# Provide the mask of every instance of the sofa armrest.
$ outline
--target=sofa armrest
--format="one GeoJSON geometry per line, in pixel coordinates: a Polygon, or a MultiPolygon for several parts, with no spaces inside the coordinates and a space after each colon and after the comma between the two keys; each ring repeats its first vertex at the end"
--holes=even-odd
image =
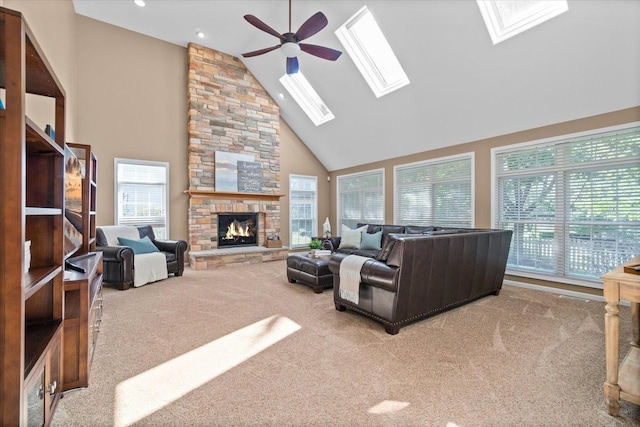
{"type": "Polygon", "coordinates": [[[338,248],[340,244],[341,238],[340,236],[333,236],[323,240],[322,248],[325,249],[330,250],[333,252],[338,248]]]}
{"type": "Polygon", "coordinates": [[[183,240],[153,240],[154,245],[162,252],[166,255],[168,272],[177,276],[181,276],[183,274],[185,261],[184,260],[187,247],[187,242],[183,240]]]}
{"type": "MultiPolygon", "coordinates": [[[[399,268],[394,266],[390,266],[383,262],[371,259],[365,262],[361,269],[360,276],[361,283],[395,292],[397,289],[397,277],[399,273],[399,268]]],[[[339,276],[340,272],[340,263],[350,254],[340,253],[333,254],[329,261],[329,267],[331,272],[335,275],[339,276]]]]}
{"type": "Polygon", "coordinates": [[[130,247],[124,246],[97,246],[95,250],[103,252],[103,262],[126,262],[132,265],[134,256],[133,251],[130,247]]]}
{"type": "Polygon", "coordinates": [[[182,240],[153,240],[153,243],[160,251],[174,253],[177,257],[184,253],[187,249],[187,245],[186,241],[182,240]]]}
{"type": "Polygon", "coordinates": [[[134,280],[134,254],[132,248],[125,246],[96,246],[96,250],[103,252],[103,273],[105,282],[117,284],[119,290],[124,290],[128,289],[134,280]]]}

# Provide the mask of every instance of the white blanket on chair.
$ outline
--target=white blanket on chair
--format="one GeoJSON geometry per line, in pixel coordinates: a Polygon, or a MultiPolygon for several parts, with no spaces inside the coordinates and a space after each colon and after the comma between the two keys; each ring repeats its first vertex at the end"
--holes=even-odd
{"type": "Polygon", "coordinates": [[[121,246],[117,238],[120,237],[129,239],[134,240],[140,240],[139,230],[134,226],[102,226],[99,227],[102,231],[106,239],[109,246],[121,246]]]}
{"type": "Polygon", "coordinates": [[[160,252],[154,252],[152,253],[138,254],[134,255],[134,287],[139,287],[149,283],[168,278],[167,262],[165,255],[160,252]]]}
{"type": "Polygon", "coordinates": [[[364,264],[369,258],[356,255],[349,255],[344,258],[340,264],[340,269],[339,273],[340,277],[339,295],[342,299],[358,304],[359,300],[359,293],[360,275],[361,269],[364,264]]]}

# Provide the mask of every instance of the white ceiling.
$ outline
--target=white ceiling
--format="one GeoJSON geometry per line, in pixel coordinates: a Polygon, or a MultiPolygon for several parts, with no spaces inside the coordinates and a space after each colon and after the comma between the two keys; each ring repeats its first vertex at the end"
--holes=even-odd
{"type": "Polygon", "coordinates": [[[371,10],[412,83],[382,98],[376,98],[346,52],[334,63],[303,53],[299,55],[300,69],[335,115],[336,119],[316,127],[290,96],[280,100],[278,94],[285,91],[278,80],[285,72],[285,59],[278,50],[257,57],[242,59],[241,53],[278,45],[276,38],[255,28],[242,18],[250,13],[280,32],[288,31],[288,0],[236,0],[232,1],[146,0],[147,6],[141,9],[128,0],[73,0],[76,13],[183,46],[193,42],[239,57],[281,107],[281,115],[329,171],[467,142],[640,105],[640,0],[569,0],[569,11],[541,25],[494,46],[491,41],[475,1],[396,0],[338,1],[293,0],[293,33],[312,14],[320,10],[328,17],[328,26],[305,42],[345,51],[333,32],[365,4],[371,10]],[[196,29],[204,31],[208,36],[202,40],[195,36],[196,29]]]}

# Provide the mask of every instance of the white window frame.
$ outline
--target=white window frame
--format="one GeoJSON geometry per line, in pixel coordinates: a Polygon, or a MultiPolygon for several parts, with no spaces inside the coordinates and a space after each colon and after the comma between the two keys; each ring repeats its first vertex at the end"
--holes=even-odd
{"type": "MultiPolygon", "coordinates": [[[[343,179],[372,174],[379,173],[381,174],[381,181],[382,183],[380,188],[382,200],[381,205],[383,216],[380,222],[384,223],[386,218],[385,205],[385,172],[384,168],[380,168],[349,174],[341,175],[337,176],[336,183],[336,194],[337,200],[336,204],[337,208],[336,212],[337,222],[336,235],[340,235],[340,231],[343,224],[343,215],[341,199],[340,182],[343,179]]],[[[361,211],[360,219],[357,222],[365,223],[368,221],[363,216],[361,211]]]]}
{"type": "Polygon", "coordinates": [[[284,74],[279,80],[280,82],[316,126],[323,124],[335,118],[334,115],[326,104],[300,71],[293,74],[284,74]]]}
{"type": "Polygon", "coordinates": [[[399,61],[367,6],[364,6],[334,32],[378,99],[379,98],[409,84],[409,80],[399,61]],[[357,24],[364,19],[370,19],[373,24],[370,34],[362,34],[357,31],[357,24]]]}
{"type": "Polygon", "coordinates": [[[318,229],[318,180],[316,176],[311,176],[295,174],[289,174],[289,240],[291,248],[298,248],[307,247],[312,237],[316,236],[318,229]],[[293,221],[294,219],[292,214],[293,202],[293,197],[294,193],[313,193],[312,224],[309,237],[309,242],[300,244],[294,244],[293,231],[294,233],[293,221]],[[292,185],[293,181],[298,178],[305,179],[313,179],[315,183],[315,190],[294,190],[292,185]]]}
{"type": "Polygon", "coordinates": [[[509,4],[503,0],[477,0],[477,3],[492,41],[494,45],[541,24],[569,10],[567,0],[541,0],[534,2],[530,2],[531,6],[526,13],[519,14],[515,20],[513,17],[502,16],[496,1],[502,1],[509,4]]]}
{"type": "MultiPolygon", "coordinates": [[[[399,170],[422,166],[426,168],[437,166],[454,161],[469,160],[470,164],[470,173],[469,177],[470,191],[470,224],[465,226],[471,228],[475,227],[475,152],[468,152],[455,155],[437,158],[416,162],[403,164],[394,166],[394,224],[403,225],[428,225],[449,226],[446,221],[446,218],[436,218],[433,214],[431,217],[434,223],[430,224],[410,224],[405,220],[399,217],[400,213],[399,204],[400,191],[399,191],[397,175],[399,170]]],[[[436,180],[425,181],[425,185],[433,186],[451,180],[449,177],[443,180],[434,179],[436,180]]],[[[433,192],[434,201],[433,206],[436,205],[435,201],[436,193],[433,192]]],[[[463,227],[458,225],[450,225],[453,226],[463,227]]]]}
{"type": "MultiPolygon", "coordinates": [[[[114,158],[114,221],[115,225],[132,225],[132,222],[120,222],[121,216],[119,212],[120,208],[120,202],[119,198],[120,188],[118,165],[123,164],[149,166],[164,168],[165,172],[165,183],[150,183],[153,185],[164,186],[164,211],[165,209],[164,222],[165,236],[154,230],[157,238],[162,238],[166,239],[169,237],[170,223],[169,188],[169,162],[163,162],[153,161],[119,158],[114,158]]],[[[152,225],[162,222],[157,220],[151,221],[135,221],[135,225],[142,225],[147,224],[152,225]]],[[[162,218],[160,217],[152,217],[155,218],[162,218]]]]}
{"type": "MultiPolygon", "coordinates": [[[[496,169],[496,156],[507,151],[539,145],[566,142],[572,139],[577,139],[595,135],[625,130],[640,127],[640,122],[634,122],[621,125],[602,128],[581,132],[563,135],[505,146],[491,148],[491,175],[492,179],[491,194],[491,221],[494,227],[499,228],[499,216],[497,210],[497,201],[499,186],[496,169]]],[[[552,274],[534,272],[526,270],[511,268],[507,265],[506,273],[518,276],[569,284],[598,289],[603,289],[603,284],[599,279],[577,278],[564,275],[564,272],[556,272],[552,274]]],[[[561,211],[563,228],[565,228],[568,221],[564,213],[564,206],[558,206],[557,209],[561,211]]],[[[564,168],[570,171],[578,168],[564,168]]],[[[561,239],[566,239],[566,232],[561,239]]],[[[563,252],[558,256],[566,256],[563,252]]]]}

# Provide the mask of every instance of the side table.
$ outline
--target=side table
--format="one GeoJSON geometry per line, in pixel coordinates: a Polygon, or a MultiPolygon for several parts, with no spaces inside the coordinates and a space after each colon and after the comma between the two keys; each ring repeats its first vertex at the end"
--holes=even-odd
{"type": "Polygon", "coordinates": [[[624,272],[623,266],[635,265],[640,264],[640,256],[637,256],[627,262],[602,276],[601,277],[604,283],[604,297],[606,301],[605,328],[606,361],[607,377],[604,386],[604,394],[610,415],[617,416],[620,408],[619,399],[640,405],[640,275],[624,272]],[[618,304],[620,300],[631,301],[632,329],[632,339],[630,349],[619,367],[619,314],[618,304]]]}

